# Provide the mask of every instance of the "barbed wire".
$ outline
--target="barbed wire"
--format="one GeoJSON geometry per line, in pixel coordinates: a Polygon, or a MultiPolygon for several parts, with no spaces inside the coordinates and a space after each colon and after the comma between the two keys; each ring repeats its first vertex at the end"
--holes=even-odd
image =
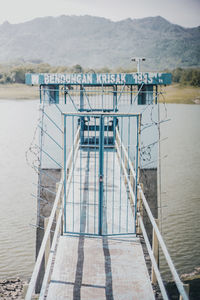
{"type": "MultiPolygon", "coordinates": [[[[31,142],[28,148],[25,152],[25,156],[27,165],[33,169],[36,174],[39,174],[38,169],[39,169],[40,161],[40,153],[41,151],[38,143],[39,141],[39,131],[41,131],[42,132],[40,128],[41,126],[41,115],[39,115],[38,120],[37,118],[36,124],[31,142]]],[[[38,113],[41,111],[43,112],[44,110],[44,105],[43,103],[43,107],[39,106],[38,113]]],[[[46,126],[46,124],[44,127],[45,130],[46,126]]]]}
{"type": "Polygon", "coordinates": [[[39,165],[39,155],[40,151],[39,147],[36,142],[36,137],[38,134],[38,125],[40,122],[40,117],[37,122],[37,124],[34,130],[34,132],[32,140],[29,147],[28,148],[25,153],[26,161],[27,165],[30,167],[38,174],[37,170],[39,165]]]}

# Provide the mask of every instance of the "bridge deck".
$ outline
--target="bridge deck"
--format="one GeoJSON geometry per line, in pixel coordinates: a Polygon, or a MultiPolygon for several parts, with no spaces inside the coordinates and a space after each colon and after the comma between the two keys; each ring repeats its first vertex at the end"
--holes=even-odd
{"type": "MultiPolygon", "coordinates": [[[[71,234],[66,234],[60,237],[53,271],[48,291],[47,300],[78,299],[121,299],[127,299],[150,300],[155,298],[152,289],[146,266],[140,241],[130,232],[134,232],[134,217],[127,196],[127,189],[124,183],[117,156],[115,151],[105,151],[104,164],[104,189],[105,193],[103,207],[103,233],[107,234],[128,232],[130,235],[102,236],[90,236],[71,234]],[[114,221],[114,228],[112,225],[114,221]]],[[[97,233],[94,227],[98,228],[98,154],[90,150],[79,150],[67,202],[66,209],[66,224],[71,230],[90,233],[97,233]]]]}
{"type": "Polygon", "coordinates": [[[69,236],[64,236],[60,237],[53,271],[48,291],[47,300],[81,299],[90,300],[97,299],[101,300],[106,299],[120,299],[149,300],[154,299],[154,295],[152,289],[145,262],[141,245],[138,239],[130,236],[116,237],[103,237],[69,236]]]}

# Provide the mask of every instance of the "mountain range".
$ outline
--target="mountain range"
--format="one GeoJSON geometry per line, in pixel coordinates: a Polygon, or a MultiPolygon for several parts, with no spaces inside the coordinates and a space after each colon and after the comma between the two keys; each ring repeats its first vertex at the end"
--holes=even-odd
{"type": "Polygon", "coordinates": [[[0,63],[9,63],[14,61],[38,63],[43,62],[55,65],[62,65],[71,66],[79,63],[82,67],[96,68],[107,67],[111,68],[122,67],[128,68],[136,65],[131,60],[132,57],[145,57],[146,60],[143,65],[143,70],[156,70],[173,69],[177,67],[195,67],[200,66],[200,26],[193,28],[185,28],[172,23],[161,17],[151,17],[140,19],[127,19],[115,22],[105,18],[89,16],[69,16],[64,15],[57,17],[47,17],[37,18],[27,22],[18,24],[11,24],[7,21],[0,25],[0,63]]]}

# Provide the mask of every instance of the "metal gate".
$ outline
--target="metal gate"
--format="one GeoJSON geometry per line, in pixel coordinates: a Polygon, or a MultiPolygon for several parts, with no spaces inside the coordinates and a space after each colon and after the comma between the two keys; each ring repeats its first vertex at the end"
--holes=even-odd
{"type": "Polygon", "coordinates": [[[135,233],[135,225],[137,201],[137,184],[138,162],[139,126],[140,114],[98,113],[72,113],[63,115],[64,131],[64,229],[65,233],[72,233],[94,235],[100,235],[131,234],[135,233]]]}

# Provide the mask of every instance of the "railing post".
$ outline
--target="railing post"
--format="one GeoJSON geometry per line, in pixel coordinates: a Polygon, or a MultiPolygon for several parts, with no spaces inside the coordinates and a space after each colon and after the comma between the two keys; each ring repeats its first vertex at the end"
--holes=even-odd
{"type": "Polygon", "coordinates": [[[26,299],[25,298],[28,288],[28,283],[25,283],[23,286],[22,295],[22,299],[26,299]]]}
{"type": "MultiPolygon", "coordinates": [[[[49,235],[45,249],[45,271],[46,269],[46,268],[48,261],[50,250],[51,246],[50,237],[50,233],[49,235]]],[[[46,233],[47,225],[48,227],[49,218],[47,217],[48,218],[44,218],[44,229],[46,233]]]]}
{"type": "MultiPolygon", "coordinates": [[[[183,284],[183,286],[189,298],[189,288],[190,288],[189,284],[183,284]]],[[[183,300],[183,298],[181,294],[179,297],[179,300],[183,300]]]]}
{"type": "MultiPolygon", "coordinates": [[[[60,195],[60,200],[58,204],[59,207],[57,208],[56,215],[56,225],[58,220],[60,208],[62,209],[62,219],[60,229],[60,234],[63,235],[63,205],[62,201],[63,195],[63,187],[60,195]]],[[[59,185],[61,183],[57,182],[56,185],[56,192],[58,191],[59,185]]],[[[61,175],[62,177],[62,174],[61,175]]]]}
{"type": "MultiPolygon", "coordinates": [[[[156,262],[157,266],[159,262],[159,245],[157,236],[155,231],[153,227],[152,243],[152,248],[153,252],[156,262]]],[[[152,272],[151,276],[152,280],[152,284],[156,284],[157,282],[157,280],[154,270],[153,266],[152,268],[152,272]]],[[[158,227],[158,219],[155,219],[155,221],[158,227]]]]}
{"type": "Polygon", "coordinates": [[[60,234],[63,235],[64,229],[64,202],[63,204],[64,196],[64,187],[62,187],[61,196],[61,202],[60,200],[62,212],[61,223],[61,227],[60,234]]]}
{"type": "MultiPolygon", "coordinates": [[[[139,193],[138,198],[137,207],[137,211],[139,212],[142,219],[143,221],[143,208],[142,197],[139,189],[138,191],[138,195],[139,193]]],[[[142,232],[140,225],[140,223],[137,216],[137,224],[136,231],[137,229],[136,233],[139,235],[143,233],[142,232]]],[[[141,182],[140,187],[141,185],[141,189],[143,189],[143,185],[141,182]]]]}

